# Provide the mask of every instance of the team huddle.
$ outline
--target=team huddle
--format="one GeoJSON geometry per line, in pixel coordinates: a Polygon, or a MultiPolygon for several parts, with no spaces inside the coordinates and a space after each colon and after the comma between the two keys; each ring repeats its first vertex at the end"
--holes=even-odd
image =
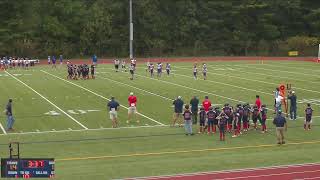
{"type": "Polygon", "coordinates": [[[89,72],[91,69],[91,78],[94,79],[95,77],[95,67],[93,64],[89,69],[89,65],[85,64],[83,64],[77,65],[68,63],[67,65],[67,69],[68,73],[67,79],[71,79],[75,80],[80,79],[89,79],[89,72]]]}
{"type": "MultiPolygon", "coordinates": [[[[185,124],[186,135],[194,135],[192,132],[192,124],[198,124],[197,121],[199,117],[199,134],[205,133],[209,134],[218,132],[217,131],[219,128],[220,136],[220,141],[225,141],[225,132],[233,133],[232,137],[237,137],[246,132],[250,129],[258,130],[258,125],[262,126],[261,127],[261,132],[263,133],[267,132],[267,124],[266,126],[268,108],[267,110],[266,105],[262,104],[259,96],[257,94],[255,103],[252,107],[249,103],[243,104],[238,104],[234,107],[230,106],[227,102],[220,110],[220,107],[213,107],[207,95],[199,111],[198,110],[198,106],[199,100],[195,97],[190,101],[190,105],[184,105],[184,111],[182,110],[184,103],[180,96],[173,102],[175,109],[174,117],[173,121],[172,126],[175,126],[177,120],[180,126],[182,126],[182,121],[179,121],[179,117],[183,116],[185,124]]],[[[313,111],[310,104],[307,104],[307,108],[305,110],[305,117],[304,130],[311,130],[312,114],[313,111]]],[[[277,113],[281,113],[280,109],[277,113]]]]}

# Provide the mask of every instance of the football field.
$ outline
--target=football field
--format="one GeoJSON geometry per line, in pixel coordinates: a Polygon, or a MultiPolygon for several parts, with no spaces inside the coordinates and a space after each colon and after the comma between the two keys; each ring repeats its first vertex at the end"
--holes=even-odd
{"type": "MultiPolygon", "coordinates": [[[[218,61],[206,62],[208,66],[208,75],[207,80],[203,80],[201,73],[202,64],[198,62],[199,75],[196,81],[193,77],[192,70],[193,62],[171,62],[172,72],[168,77],[164,72],[161,78],[151,77],[146,71],[146,66],[143,62],[138,64],[134,80],[130,80],[129,72],[115,72],[113,64],[99,64],[96,70],[96,79],[82,80],[67,80],[67,70],[65,66],[52,67],[47,65],[40,65],[27,70],[19,69],[10,69],[6,71],[0,71],[0,98],[1,102],[0,127],[0,157],[8,157],[8,143],[15,141],[20,142],[21,158],[56,158],[56,179],[116,179],[224,170],[320,162],[320,134],[319,130],[320,120],[320,64],[312,62],[294,61],[218,61]],[[267,133],[263,134],[259,131],[251,130],[236,138],[232,138],[231,134],[227,134],[225,142],[219,142],[219,134],[208,135],[202,134],[191,136],[185,136],[183,128],[169,126],[172,120],[173,111],[172,102],[178,96],[182,96],[183,101],[188,104],[193,96],[197,96],[201,102],[207,95],[215,106],[222,107],[226,102],[234,106],[240,103],[255,103],[255,95],[260,95],[262,102],[268,107],[267,133]],[[296,93],[298,100],[298,118],[295,122],[288,119],[288,130],[286,134],[286,144],[281,146],[276,144],[275,128],[272,124],[274,99],[273,92],[281,84],[292,84],[292,88],[296,93]],[[127,118],[128,96],[131,91],[138,97],[138,112],[137,117],[140,122],[134,122],[126,123],[127,118]],[[121,105],[118,115],[120,128],[113,128],[106,105],[113,95],[121,105]],[[13,113],[15,120],[13,132],[6,132],[6,115],[2,113],[9,98],[13,98],[13,113]],[[307,103],[311,103],[314,113],[312,131],[304,131],[303,127],[304,119],[304,111],[307,103]]],[[[194,132],[198,132],[198,125],[193,127],[194,132]]]]}

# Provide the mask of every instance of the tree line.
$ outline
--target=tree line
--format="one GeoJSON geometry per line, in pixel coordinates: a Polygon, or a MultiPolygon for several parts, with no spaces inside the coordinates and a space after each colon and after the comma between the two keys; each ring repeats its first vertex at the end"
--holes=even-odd
{"type": "MultiPolygon", "coordinates": [[[[320,39],[320,0],[203,0],[133,0],[134,46],[134,56],[152,57],[163,56],[268,56],[285,56],[290,50],[297,50],[303,56],[316,56],[320,39]]],[[[48,55],[61,54],[67,57],[84,57],[96,54],[101,57],[129,57],[129,0],[0,0],[0,8],[0,55],[26,56],[43,58],[48,55]]]]}

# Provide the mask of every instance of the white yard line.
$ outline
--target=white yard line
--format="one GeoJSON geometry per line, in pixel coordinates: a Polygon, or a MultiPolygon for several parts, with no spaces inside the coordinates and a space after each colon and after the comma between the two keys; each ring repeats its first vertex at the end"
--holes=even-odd
{"type": "Polygon", "coordinates": [[[9,73],[10,72],[5,71],[7,74],[25,86],[31,90],[45,100],[53,106],[59,110],[64,114],[70,118],[72,120],[85,129],[89,129],[70,115],[60,108],[55,104],[53,103],[41,94],[25,83],[9,73]]]}
{"type": "Polygon", "coordinates": [[[278,65],[278,64],[276,65],[264,63],[265,64],[256,64],[257,66],[261,65],[262,66],[269,66],[279,68],[279,67],[282,68],[288,68],[300,70],[305,70],[303,71],[310,72],[319,73],[320,70],[314,70],[310,68],[296,67],[286,66],[278,65]]]}
{"type": "MultiPolygon", "coordinates": [[[[251,67],[252,68],[259,69],[267,71],[281,72],[284,73],[296,74],[301,75],[307,76],[311,77],[309,76],[316,77],[320,77],[320,75],[316,75],[309,73],[311,74],[307,74],[299,72],[286,71],[282,70],[269,69],[256,67],[251,67]]],[[[249,67],[248,65],[235,65],[233,66],[244,67],[249,67]]]]}
{"type": "Polygon", "coordinates": [[[7,135],[7,133],[5,129],[1,123],[0,122],[0,127],[4,134],[2,135],[7,135]]]}
{"type": "Polygon", "coordinates": [[[122,83],[118,81],[112,80],[112,79],[101,76],[96,76],[101,78],[104,79],[105,79],[118,84],[129,87],[139,90],[143,92],[145,92],[152,95],[157,96],[163,99],[170,101],[174,101],[175,100],[167,97],[165,97],[163,96],[156,93],[155,93],[142,89],[128,84],[122,83]]]}
{"type": "MultiPolygon", "coordinates": [[[[275,87],[277,87],[280,85],[276,83],[272,83],[264,81],[248,78],[244,78],[233,75],[232,76],[225,74],[221,74],[209,72],[206,73],[209,74],[213,74],[221,76],[235,78],[244,80],[249,81],[257,82],[265,84],[275,85],[275,87]]],[[[294,89],[298,89],[301,90],[315,93],[319,93],[320,95],[320,91],[317,91],[308,89],[300,88],[295,86],[291,87],[294,89]]],[[[188,69],[186,68],[180,68],[181,69],[188,69]]],[[[175,68],[179,68],[179,67],[177,67],[175,68]]]]}
{"type": "MultiPolygon", "coordinates": [[[[42,131],[33,131],[29,132],[13,133],[8,133],[7,135],[19,135],[36,134],[42,134],[55,133],[72,132],[82,132],[87,131],[85,132],[94,131],[112,130],[129,129],[133,129],[146,128],[163,127],[168,127],[168,125],[154,125],[152,126],[131,126],[127,127],[111,128],[100,128],[90,129],[86,129],[70,130],[71,129],[64,130],[60,130],[42,131]]],[[[0,134],[0,136],[2,136],[6,134],[0,134]]]]}
{"type": "MultiPolygon", "coordinates": [[[[95,92],[91,91],[91,90],[77,84],[70,81],[66,80],[62,78],[47,72],[43,70],[40,70],[43,72],[51,76],[56,78],[73,85],[80,88],[97,96],[103,99],[110,101],[111,100],[95,92]]],[[[137,113],[137,114],[150,120],[160,125],[166,125],[162,123],[156,120],[155,120],[152,118],[138,112],[137,113]]],[[[128,109],[128,107],[121,105],[119,106],[126,108],[124,109],[128,109]]]]}
{"type": "MultiPolygon", "coordinates": [[[[227,86],[234,87],[240,89],[244,89],[244,90],[256,92],[269,95],[273,96],[273,94],[271,93],[269,93],[253,89],[251,89],[243,87],[230,84],[220,82],[216,81],[212,81],[207,79],[204,81],[211,82],[218,84],[221,84],[227,86]]],[[[182,74],[172,73],[172,74],[185,77],[193,79],[193,77],[182,74]]],[[[175,67],[178,68],[179,70],[179,67],[175,67]]],[[[216,73],[211,73],[214,74],[216,73]]],[[[180,69],[182,69],[181,67],[180,69]]]]}

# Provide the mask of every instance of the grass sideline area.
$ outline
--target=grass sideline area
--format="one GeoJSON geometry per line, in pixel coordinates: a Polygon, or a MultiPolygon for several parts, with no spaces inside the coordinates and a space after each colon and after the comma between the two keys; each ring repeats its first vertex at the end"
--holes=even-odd
{"type": "MultiPolygon", "coordinates": [[[[6,72],[0,70],[0,98],[4,107],[8,98],[13,98],[13,111],[16,121],[14,125],[15,130],[14,134],[5,134],[0,130],[0,157],[8,157],[8,143],[12,141],[19,141],[21,145],[21,156],[25,158],[56,158],[56,179],[113,179],[209,171],[316,162],[320,161],[318,154],[320,147],[319,134],[319,123],[320,87],[319,64],[311,62],[289,61],[256,61],[245,61],[207,62],[208,68],[208,80],[202,80],[200,75],[198,80],[194,80],[192,76],[192,62],[171,63],[173,74],[168,77],[164,74],[160,79],[150,77],[145,70],[145,65],[138,64],[136,80],[131,81],[127,72],[114,72],[113,65],[107,64],[98,65],[96,80],[66,80],[67,71],[65,66],[59,66],[55,69],[45,65],[37,66],[28,70],[11,69],[6,72]],[[280,146],[276,145],[274,126],[272,125],[273,111],[269,109],[267,124],[269,132],[265,134],[252,130],[236,138],[232,138],[231,134],[227,134],[225,142],[219,142],[219,134],[209,135],[184,136],[184,128],[168,127],[172,119],[172,99],[181,95],[185,103],[189,102],[192,96],[197,95],[201,102],[206,94],[214,104],[222,105],[228,103],[234,106],[240,102],[254,103],[255,95],[259,94],[263,103],[273,110],[273,98],[272,91],[281,83],[291,83],[298,97],[298,114],[301,118],[296,121],[289,121],[286,136],[286,145],[280,146]],[[111,123],[106,106],[108,98],[114,95],[121,105],[127,106],[127,98],[130,92],[134,92],[138,99],[139,123],[126,124],[127,109],[121,107],[119,112],[120,128],[111,130],[111,123]],[[307,102],[311,102],[314,113],[313,126],[311,131],[303,131],[303,113],[307,102]]],[[[1,125],[5,126],[5,117],[3,112],[0,116],[1,125]]],[[[198,126],[194,126],[194,131],[197,131],[198,126]]]]}

